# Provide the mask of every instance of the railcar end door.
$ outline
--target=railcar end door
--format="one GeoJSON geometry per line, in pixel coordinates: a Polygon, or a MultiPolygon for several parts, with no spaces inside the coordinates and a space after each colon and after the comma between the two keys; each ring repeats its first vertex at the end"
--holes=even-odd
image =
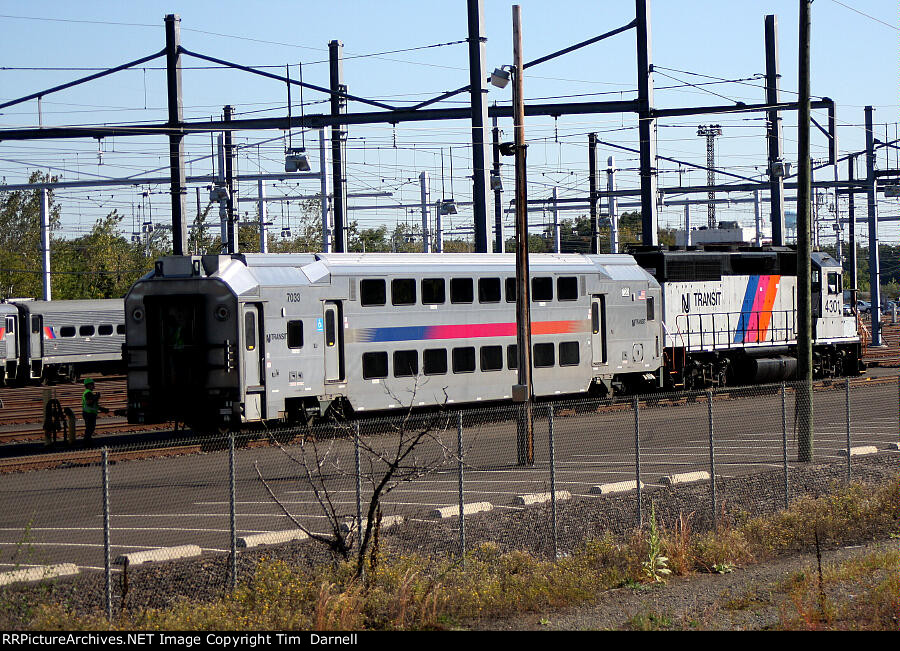
{"type": "Polygon", "coordinates": [[[245,395],[244,416],[246,420],[259,420],[263,418],[263,400],[264,396],[263,375],[261,371],[262,361],[262,332],[260,316],[257,306],[248,304],[243,307],[243,344],[242,349],[245,395]]]}
{"type": "Polygon", "coordinates": [[[593,295],[591,301],[591,333],[592,365],[597,366],[602,365],[607,363],[606,309],[606,295],[593,295]]]}
{"type": "Polygon", "coordinates": [[[340,303],[336,301],[325,301],[324,306],[324,312],[323,317],[325,378],[325,382],[338,382],[343,381],[343,360],[342,347],[343,343],[340,317],[341,317],[340,303]]]}

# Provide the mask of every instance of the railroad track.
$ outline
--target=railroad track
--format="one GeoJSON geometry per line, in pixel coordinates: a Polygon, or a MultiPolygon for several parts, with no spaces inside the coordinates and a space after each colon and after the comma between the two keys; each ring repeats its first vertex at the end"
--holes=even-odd
{"type": "MultiPolygon", "coordinates": [[[[863,361],[869,366],[892,367],[900,367],[900,323],[892,323],[890,317],[882,320],[882,339],[885,347],[879,349],[864,344],[863,353],[863,361]]],[[[871,322],[863,319],[862,324],[865,328],[864,337],[865,342],[870,341],[871,322]]]]}

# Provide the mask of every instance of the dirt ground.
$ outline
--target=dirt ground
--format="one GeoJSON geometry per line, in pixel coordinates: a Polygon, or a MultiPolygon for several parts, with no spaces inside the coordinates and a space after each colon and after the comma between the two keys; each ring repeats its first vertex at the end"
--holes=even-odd
{"type": "MultiPolygon", "coordinates": [[[[602,593],[596,603],[567,609],[524,614],[513,618],[483,620],[471,626],[471,630],[608,630],[612,629],[717,630],[759,630],[779,626],[783,613],[796,616],[784,585],[785,580],[797,572],[817,572],[817,560],[814,553],[779,558],[770,562],[737,568],[727,574],[703,574],[672,578],[668,583],[616,589],[602,593]]],[[[900,549],[900,540],[891,540],[822,551],[823,568],[878,551],[890,549],[900,549]]],[[[838,601],[851,595],[836,594],[833,587],[827,597],[838,601]]],[[[900,612],[896,620],[900,626],[900,612]]]]}

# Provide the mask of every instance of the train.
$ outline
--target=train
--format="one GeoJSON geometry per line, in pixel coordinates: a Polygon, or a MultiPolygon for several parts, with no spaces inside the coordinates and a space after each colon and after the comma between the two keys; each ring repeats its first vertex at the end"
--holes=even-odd
{"type": "MultiPolygon", "coordinates": [[[[510,400],[517,377],[515,302],[515,256],[508,254],[307,254],[170,256],[157,260],[154,270],[135,283],[125,299],[128,418],[133,423],[181,422],[198,427],[231,427],[263,421],[301,422],[337,411],[344,414],[510,400]]],[[[796,371],[796,251],[790,248],[731,248],[679,251],[656,247],[615,255],[531,254],[530,268],[533,392],[536,398],[583,394],[606,395],[655,389],[695,389],[741,381],[768,382],[791,378],[796,371]]],[[[821,376],[856,374],[862,370],[856,319],[842,316],[841,266],[824,252],[812,256],[816,373],[821,376]]]]}
{"type": "Polygon", "coordinates": [[[20,384],[74,381],[86,374],[123,373],[122,348],[125,342],[124,299],[41,301],[26,299],[11,299],[0,304],[0,384],[20,384]]]}

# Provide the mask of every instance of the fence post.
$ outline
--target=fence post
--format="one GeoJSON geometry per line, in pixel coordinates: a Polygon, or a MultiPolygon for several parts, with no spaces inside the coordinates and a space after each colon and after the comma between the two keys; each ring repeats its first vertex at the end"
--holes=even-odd
{"type": "Polygon", "coordinates": [[[549,418],[548,422],[549,440],[550,472],[551,504],[552,528],[552,532],[554,560],[558,559],[558,539],[557,516],[557,499],[555,481],[555,454],[554,431],[554,409],[552,403],[549,407],[549,418]]]}
{"type": "Polygon", "coordinates": [[[355,470],[356,480],[355,484],[356,502],[356,524],[358,541],[361,543],[362,539],[362,523],[361,514],[362,510],[361,503],[361,471],[360,448],[360,426],[357,421],[354,425],[354,441],[355,463],[355,470]]]}
{"type": "Polygon", "coordinates": [[[230,585],[232,589],[236,588],[237,582],[237,548],[236,525],[236,483],[235,460],[235,434],[233,430],[229,433],[229,494],[230,516],[230,585]]]}
{"type": "Polygon", "coordinates": [[[782,403],[782,432],[783,454],[784,486],[784,504],[786,510],[789,506],[789,472],[788,465],[787,442],[786,397],[786,383],[782,382],[782,389],[781,393],[782,403]]]}
{"type": "Polygon", "coordinates": [[[111,621],[113,616],[112,595],[112,585],[110,551],[110,520],[109,497],[108,458],[108,448],[104,447],[101,454],[102,460],[102,491],[103,513],[104,549],[105,593],[105,604],[108,621],[111,621]]]}
{"type": "Polygon", "coordinates": [[[640,441],[639,418],[639,407],[638,398],[636,395],[633,399],[634,422],[635,444],[636,483],[637,501],[637,524],[639,528],[642,527],[642,493],[641,484],[640,461],[640,441]]]}
{"type": "Polygon", "coordinates": [[[715,472],[714,439],[714,431],[712,405],[712,400],[713,394],[711,390],[707,390],[708,412],[709,453],[710,471],[710,483],[712,518],[713,529],[717,527],[716,506],[717,506],[715,472]]]}
{"type": "Polygon", "coordinates": [[[464,506],[464,498],[463,435],[462,413],[460,410],[457,414],[458,482],[459,527],[460,529],[459,539],[460,551],[460,556],[464,564],[466,550],[465,533],[464,506]]]}
{"type": "Polygon", "coordinates": [[[846,419],[846,438],[847,460],[847,483],[849,484],[851,480],[851,418],[850,395],[850,380],[848,376],[845,381],[845,397],[846,419]]]}

